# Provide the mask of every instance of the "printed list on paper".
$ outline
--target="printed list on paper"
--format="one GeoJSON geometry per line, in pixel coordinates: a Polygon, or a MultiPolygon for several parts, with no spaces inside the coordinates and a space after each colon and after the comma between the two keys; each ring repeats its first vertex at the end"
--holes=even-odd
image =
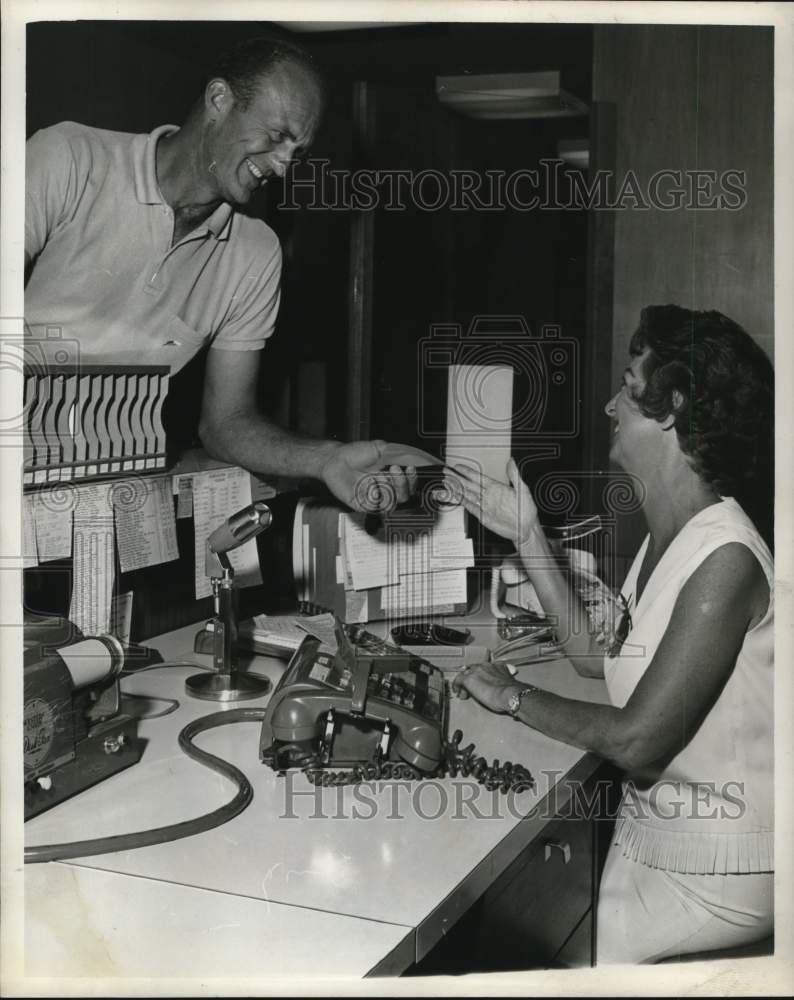
{"type": "MultiPolygon", "coordinates": [[[[228,468],[198,473],[193,476],[193,507],[195,534],[195,593],[197,599],[210,596],[212,592],[210,579],[205,575],[205,561],[206,541],[210,534],[231,515],[252,503],[250,473],[238,468],[228,468]]],[[[235,572],[235,584],[241,587],[262,584],[256,541],[255,537],[227,554],[235,572]]]]}
{"type": "Polygon", "coordinates": [[[179,558],[170,478],[162,477],[138,481],[137,487],[142,495],[133,503],[115,505],[116,534],[121,571],[127,572],[175,560],[179,558]]]}
{"type": "Polygon", "coordinates": [[[79,486],[74,514],[73,557],[73,580],[69,618],[86,636],[105,634],[110,630],[114,571],[114,521],[111,495],[112,483],[79,486]]]}

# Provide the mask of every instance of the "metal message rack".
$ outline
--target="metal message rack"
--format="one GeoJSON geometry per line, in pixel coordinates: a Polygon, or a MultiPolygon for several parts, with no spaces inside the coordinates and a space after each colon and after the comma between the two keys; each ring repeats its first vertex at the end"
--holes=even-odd
{"type": "Polygon", "coordinates": [[[162,411],[168,388],[170,370],[168,366],[47,365],[26,367],[24,375],[24,458],[23,481],[26,486],[56,482],[85,480],[160,470],[166,468],[166,445],[162,411]]]}

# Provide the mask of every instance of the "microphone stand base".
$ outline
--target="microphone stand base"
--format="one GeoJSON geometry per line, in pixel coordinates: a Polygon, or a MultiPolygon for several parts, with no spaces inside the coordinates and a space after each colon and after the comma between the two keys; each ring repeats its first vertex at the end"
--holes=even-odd
{"type": "Polygon", "coordinates": [[[230,674],[209,672],[204,672],[188,677],[185,682],[186,692],[194,697],[206,700],[226,702],[256,698],[267,694],[271,689],[271,681],[266,677],[243,673],[230,674]]]}

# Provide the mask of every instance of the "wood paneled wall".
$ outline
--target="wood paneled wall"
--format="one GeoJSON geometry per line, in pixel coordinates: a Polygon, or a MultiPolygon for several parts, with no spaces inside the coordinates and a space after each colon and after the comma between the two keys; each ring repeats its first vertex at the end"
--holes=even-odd
{"type": "MultiPolygon", "coordinates": [[[[615,211],[613,319],[612,340],[601,348],[611,352],[612,384],[616,386],[625,363],[628,343],[644,305],[674,303],[697,309],[717,309],[739,322],[774,358],[773,185],[773,30],[764,27],[601,25],[594,30],[593,100],[615,104],[616,185],[632,170],[643,187],[658,170],[744,171],[746,202],[739,210],[628,208],[615,211]]],[[[646,530],[641,516],[624,518],[616,544],[620,557],[634,553],[646,530]]]]}
{"type": "Polygon", "coordinates": [[[773,356],[773,29],[762,27],[604,25],[595,28],[593,98],[616,104],[617,180],[631,169],[644,185],[658,170],[736,170],[745,172],[746,205],[739,209],[622,209],[615,214],[613,375],[616,382],[623,367],[628,342],[643,305],[673,302],[693,308],[717,308],[738,322],[773,356]]]}

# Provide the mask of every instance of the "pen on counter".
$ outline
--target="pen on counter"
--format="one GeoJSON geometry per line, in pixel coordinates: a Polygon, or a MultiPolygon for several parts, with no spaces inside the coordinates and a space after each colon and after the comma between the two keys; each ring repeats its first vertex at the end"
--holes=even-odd
{"type": "MultiPolygon", "coordinates": [[[[514,665],[510,663],[504,662],[504,667],[505,665],[512,677],[517,674],[517,669],[514,665]]],[[[489,648],[487,656],[488,656],[487,663],[494,663],[493,656],[493,651],[489,648]]]]}

